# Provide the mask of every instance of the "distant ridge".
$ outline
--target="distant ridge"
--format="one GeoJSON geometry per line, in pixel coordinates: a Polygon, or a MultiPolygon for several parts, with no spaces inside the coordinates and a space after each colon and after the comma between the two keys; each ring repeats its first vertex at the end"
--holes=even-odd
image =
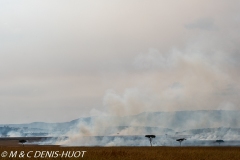
{"type": "Polygon", "coordinates": [[[193,132],[199,129],[220,128],[218,127],[227,128],[240,128],[240,110],[198,110],[194,111],[185,111],[163,112],[144,112],[136,115],[124,116],[120,117],[114,116],[92,117],[88,117],[80,118],[67,122],[59,123],[53,123],[37,122],[22,124],[4,124],[0,125],[0,127],[6,126],[10,127],[21,128],[26,127],[31,129],[35,128],[43,130],[48,133],[53,132],[57,134],[61,133],[62,134],[66,133],[71,130],[79,127],[79,124],[83,124],[86,126],[90,126],[99,125],[97,124],[100,120],[102,124],[109,124],[102,126],[103,135],[106,131],[109,135],[113,134],[117,134],[117,132],[123,131],[127,133],[131,131],[128,130],[134,130],[142,131],[144,127],[146,132],[154,131],[154,126],[157,131],[168,132],[179,132],[191,130],[193,132]]]}

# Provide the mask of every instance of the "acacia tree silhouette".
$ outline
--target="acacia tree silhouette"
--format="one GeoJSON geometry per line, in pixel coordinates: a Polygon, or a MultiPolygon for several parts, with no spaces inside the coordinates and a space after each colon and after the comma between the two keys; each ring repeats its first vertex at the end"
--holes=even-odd
{"type": "Polygon", "coordinates": [[[220,143],[221,143],[225,142],[222,140],[216,140],[217,144],[218,142],[220,147],[220,143]]]}
{"type": "Polygon", "coordinates": [[[150,144],[152,147],[152,138],[155,138],[157,136],[153,135],[145,135],[145,137],[149,138],[150,144]]]}
{"type": "Polygon", "coordinates": [[[180,144],[181,147],[181,142],[187,139],[183,138],[180,138],[180,139],[175,140],[178,141],[180,144]]]}

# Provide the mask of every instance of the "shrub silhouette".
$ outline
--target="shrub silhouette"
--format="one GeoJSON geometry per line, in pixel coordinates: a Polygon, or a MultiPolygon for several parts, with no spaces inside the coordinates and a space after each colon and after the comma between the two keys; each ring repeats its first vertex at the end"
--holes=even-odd
{"type": "Polygon", "coordinates": [[[23,144],[27,142],[27,141],[23,139],[18,141],[20,142],[18,143],[22,143],[23,147],[25,145],[23,144]]]}

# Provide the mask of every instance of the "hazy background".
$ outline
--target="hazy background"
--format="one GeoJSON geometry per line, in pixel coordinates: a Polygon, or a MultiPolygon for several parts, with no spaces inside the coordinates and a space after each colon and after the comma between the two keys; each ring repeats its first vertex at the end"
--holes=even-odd
{"type": "Polygon", "coordinates": [[[239,109],[240,101],[240,0],[113,0],[30,0],[0,0],[0,123],[20,123],[37,121],[54,122],[67,121],[84,116],[103,115],[122,115],[135,114],[146,111],[202,110],[223,109],[239,109]]]}

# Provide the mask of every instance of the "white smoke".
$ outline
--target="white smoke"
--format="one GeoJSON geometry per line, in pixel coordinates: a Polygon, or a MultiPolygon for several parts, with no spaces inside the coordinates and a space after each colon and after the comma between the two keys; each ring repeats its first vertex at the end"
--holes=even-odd
{"type": "MultiPolygon", "coordinates": [[[[239,78],[238,75],[233,75],[238,68],[232,68],[233,73],[227,71],[220,66],[225,65],[224,59],[229,59],[228,54],[214,49],[212,53],[208,52],[208,44],[203,44],[203,46],[196,44],[191,44],[191,47],[186,48],[184,51],[174,49],[166,53],[161,53],[156,49],[149,49],[148,53],[137,55],[133,61],[133,65],[136,73],[141,73],[140,77],[134,73],[135,84],[133,86],[121,91],[114,89],[107,90],[103,98],[103,104],[106,110],[101,112],[96,109],[91,111],[91,115],[97,115],[91,123],[79,123],[77,129],[68,133],[69,139],[59,142],[60,144],[77,145],[101,145],[105,146],[116,145],[144,145],[145,143],[136,142],[128,138],[117,137],[111,138],[108,137],[100,139],[92,136],[100,136],[123,135],[127,136],[147,133],[147,129],[142,129],[130,127],[117,130],[113,133],[107,129],[121,125],[134,126],[144,126],[146,127],[153,126],[154,122],[146,124],[147,119],[131,120],[127,124],[121,122],[119,117],[124,116],[128,119],[128,116],[145,112],[165,111],[211,109],[239,109],[236,107],[240,102],[238,96],[240,92],[238,82],[232,77],[239,78]],[[91,136],[91,138],[86,138],[86,136],[91,136]],[[141,74],[145,74],[144,78],[141,74]]],[[[192,141],[202,139],[206,140],[218,138],[217,131],[205,134],[197,134],[191,137],[192,141]]],[[[204,117],[194,117],[198,124],[194,122],[187,122],[186,126],[201,128],[210,122],[204,117]]],[[[230,139],[237,136],[234,132],[226,132],[221,138],[230,139]]],[[[211,122],[212,127],[220,127],[225,125],[225,122],[221,122],[222,124],[211,122]]],[[[162,121],[166,122],[173,120],[168,118],[162,121]]],[[[169,126],[163,126],[167,128],[169,126]]],[[[155,143],[159,145],[160,143],[155,143]]]]}

